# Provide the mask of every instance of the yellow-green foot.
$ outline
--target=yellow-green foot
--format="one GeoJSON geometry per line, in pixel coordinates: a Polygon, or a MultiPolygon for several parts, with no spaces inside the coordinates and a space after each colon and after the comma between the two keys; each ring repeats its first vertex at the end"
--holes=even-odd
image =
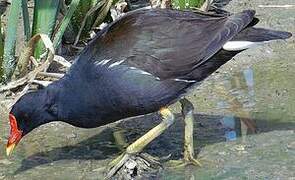
{"type": "Polygon", "coordinates": [[[142,152],[143,149],[152,141],[164,132],[169,126],[173,124],[174,120],[174,115],[168,108],[163,108],[159,110],[159,112],[163,120],[160,124],[153,128],[144,135],[138,139],[133,143],[127,147],[126,152],[121,155],[110,163],[110,169],[105,179],[109,179],[116,175],[120,176],[116,179],[132,179],[132,177],[139,176],[139,174],[145,174],[142,172],[146,171],[151,172],[152,169],[159,169],[156,167],[160,167],[160,163],[158,163],[157,159],[153,157],[142,152]]]}
{"type": "Polygon", "coordinates": [[[186,162],[184,163],[191,164],[197,166],[202,167],[201,163],[196,159],[193,157],[189,157],[189,159],[184,161],[186,162]]]}
{"type": "Polygon", "coordinates": [[[192,165],[198,167],[202,167],[202,164],[199,162],[200,161],[194,158],[193,158],[188,161],[183,159],[179,160],[170,160],[166,163],[169,168],[182,168],[186,166],[192,165]]]}

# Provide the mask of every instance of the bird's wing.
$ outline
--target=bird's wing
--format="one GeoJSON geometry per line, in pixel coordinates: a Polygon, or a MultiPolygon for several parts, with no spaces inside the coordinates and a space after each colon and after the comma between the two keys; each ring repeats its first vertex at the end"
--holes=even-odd
{"type": "Polygon", "coordinates": [[[204,63],[211,57],[220,50],[225,43],[233,37],[251,22],[255,13],[253,10],[247,10],[240,13],[228,16],[220,16],[198,13],[169,10],[154,9],[152,10],[139,10],[128,14],[112,24],[106,29],[95,39],[90,44],[81,55],[80,60],[89,59],[99,66],[113,66],[123,64],[145,71],[161,79],[168,79],[182,77],[204,63]]]}

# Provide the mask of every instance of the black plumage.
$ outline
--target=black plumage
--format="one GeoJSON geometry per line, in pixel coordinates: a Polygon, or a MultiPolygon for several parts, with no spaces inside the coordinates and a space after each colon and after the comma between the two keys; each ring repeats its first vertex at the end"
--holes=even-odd
{"type": "Polygon", "coordinates": [[[188,89],[198,84],[235,55],[243,50],[229,51],[222,49],[223,45],[230,40],[250,40],[256,42],[277,39],[287,39],[291,33],[254,28],[253,27],[258,21],[254,16],[255,12],[250,9],[233,15],[215,15],[203,13],[197,13],[163,9],[141,9],[129,13],[111,24],[99,33],[93,41],[89,43],[76,60],[66,75],[61,79],[51,84],[47,88],[26,94],[15,104],[11,112],[15,116],[24,135],[40,125],[53,121],[63,121],[78,127],[91,128],[107,124],[125,118],[154,112],[176,101],[186,93],[188,89]]]}

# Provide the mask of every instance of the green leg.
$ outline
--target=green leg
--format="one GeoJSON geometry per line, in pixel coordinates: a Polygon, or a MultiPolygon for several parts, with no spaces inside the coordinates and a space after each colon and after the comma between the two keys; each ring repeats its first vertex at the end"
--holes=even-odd
{"type": "Polygon", "coordinates": [[[111,169],[108,173],[106,179],[110,178],[117,173],[117,172],[131,157],[132,156],[136,155],[142,151],[148,144],[164,132],[168,127],[174,123],[174,116],[172,112],[168,109],[166,108],[162,108],[159,112],[163,119],[163,121],[144,135],[138,139],[133,143],[127,147],[126,152],[121,155],[110,163],[111,169]]]}

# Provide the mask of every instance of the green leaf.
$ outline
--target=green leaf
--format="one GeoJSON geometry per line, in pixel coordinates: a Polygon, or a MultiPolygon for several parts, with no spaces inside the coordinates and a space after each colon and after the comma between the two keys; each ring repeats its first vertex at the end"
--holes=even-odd
{"type": "Polygon", "coordinates": [[[65,36],[67,41],[72,42],[74,42],[76,35],[77,37],[78,33],[82,40],[83,39],[87,38],[94,22],[98,14],[99,9],[97,9],[89,16],[86,17],[84,16],[88,14],[88,12],[93,10],[96,5],[101,1],[99,0],[83,0],[82,2],[81,0],[75,12],[74,13],[69,26],[67,29],[65,36]]]}
{"type": "MultiPolygon", "coordinates": [[[[52,36],[54,28],[55,28],[57,17],[59,10],[60,0],[35,0],[33,22],[32,37],[33,35],[41,33],[46,34],[50,37],[52,36]]],[[[35,50],[35,54],[34,52],[36,58],[39,58],[41,54],[45,52],[45,49],[43,44],[39,42],[36,46],[35,50]]]]}
{"type": "Polygon", "coordinates": [[[23,18],[24,28],[25,40],[28,41],[29,41],[29,40],[31,37],[31,32],[30,23],[29,16],[28,7],[27,5],[28,1],[26,0],[22,0],[22,6],[23,18]]]}
{"type": "Polygon", "coordinates": [[[15,51],[16,41],[17,35],[16,37],[17,32],[19,16],[21,12],[22,1],[20,0],[12,0],[9,12],[7,25],[5,41],[4,46],[3,62],[2,66],[3,74],[1,74],[1,82],[7,82],[11,77],[13,73],[16,64],[15,55],[15,51]]]}
{"type": "Polygon", "coordinates": [[[206,0],[172,0],[172,5],[173,9],[179,9],[181,10],[195,8],[200,8],[205,1],[206,0]]]}
{"type": "Polygon", "coordinates": [[[4,47],[4,38],[2,32],[2,27],[1,18],[1,14],[0,17],[0,71],[1,77],[3,73],[2,68],[3,59],[4,47]]]}
{"type": "Polygon", "coordinates": [[[62,39],[62,37],[65,31],[69,24],[74,13],[77,8],[80,1],[81,0],[72,0],[71,5],[70,3],[69,8],[64,17],[56,34],[55,35],[53,43],[54,44],[54,48],[57,48],[59,45],[62,39]]]}
{"type": "Polygon", "coordinates": [[[99,14],[94,23],[92,27],[94,28],[100,25],[106,17],[112,5],[114,0],[106,0],[106,1],[101,9],[100,8],[99,14]]]}
{"type": "MultiPolygon", "coordinates": [[[[104,2],[105,1],[101,1],[99,2],[94,6],[86,13],[84,18],[80,26],[80,28],[78,34],[76,36],[74,43],[74,45],[76,45],[80,39],[81,34],[83,38],[83,30],[85,30],[85,28],[84,28],[86,24],[90,17],[93,20],[92,18],[96,15],[96,16],[100,13],[96,12],[103,6],[104,2]]],[[[87,30],[87,35],[89,35],[89,30],[91,30],[92,25],[91,23],[91,27],[87,27],[87,29],[89,28],[88,32],[87,30]]]]}

